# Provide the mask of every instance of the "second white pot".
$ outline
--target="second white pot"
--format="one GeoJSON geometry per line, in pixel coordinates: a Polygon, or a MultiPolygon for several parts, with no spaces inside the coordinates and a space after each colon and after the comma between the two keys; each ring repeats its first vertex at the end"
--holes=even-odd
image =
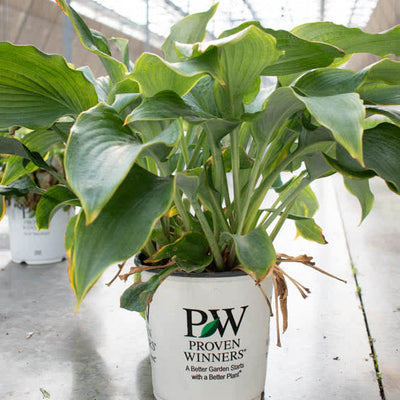
{"type": "MultiPolygon", "coordinates": [[[[153,389],[156,400],[259,400],[264,390],[269,336],[269,308],[263,295],[249,276],[241,273],[221,273],[217,274],[175,274],[164,281],[156,292],[147,312],[147,322],[152,371],[153,389]]],[[[267,279],[261,284],[270,298],[273,283],[267,279]]],[[[142,280],[148,280],[152,272],[144,272],[142,280]]]]}
{"type": "Polygon", "coordinates": [[[38,231],[36,227],[36,218],[29,209],[24,208],[19,205],[12,199],[11,203],[7,208],[7,213],[9,225],[9,234],[11,257],[12,261],[19,263],[24,262],[28,264],[42,264],[55,263],[60,261],[66,257],[64,242],[64,237],[67,225],[72,213],[71,208],[66,211],[62,209],[58,210],[52,219],[48,230],[44,230],[38,231]]]}

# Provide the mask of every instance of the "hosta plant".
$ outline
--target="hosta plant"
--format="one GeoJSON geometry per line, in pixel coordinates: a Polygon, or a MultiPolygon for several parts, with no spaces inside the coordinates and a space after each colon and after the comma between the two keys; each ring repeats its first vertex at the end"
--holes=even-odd
{"type": "MultiPolygon", "coordinates": [[[[111,54],[109,42],[101,33],[89,29],[81,18],[65,0],[57,0],[58,4],[71,20],[84,47],[99,56],[108,75],[95,79],[88,68],[77,70],[60,56],[44,54],[32,46],[0,45],[0,127],[22,127],[34,130],[53,129],[65,115],[73,120],[66,145],[65,162],[66,180],[44,195],[46,206],[38,211],[38,218],[48,218],[56,208],[70,202],[80,203],[82,210],[70,222],[66,235],[70,280],[79,305],[107,267],[118,263],[122,279],[136,280],[121,297],[121,306],[130,310],[143,311],[162,281],[177,270],[194,274],[240,269],[258,282],[271,275],[285,314],[286,283],[281,261],[299,261],[316,269],[309,256],[291,257],[278,254],[273,244],[284,223],[294,223],[300,236],[324,244],[326,239],[313,217],[319,205],[309,184],[338,172],[343,176],[346,187],[360,199],[364,219],[374,202],[368,179],[379,175],[395,193],[400,193],[400,115],[394,106],[400,103],[400,63],[385,57],[392,54],[400,57],[400,26],[378,35],[327,22],[308,23],[290,31],[267,29],[254,20],[222,33],[217,39],[205,40],[207,24],[216,10],[216,5],[206,12],[188,16],[173,26],[162,47],[163,57],[145,52],[132,64],[129,60],[127,40],[114,39],[122,55],[119,59],[111,54]],[[371,53],[381,57],[380,61],[358,72],[347,69],[345,64],[354,53],[371,53]],[[143,265],[122,271],[125,261],[138,252],[142,254],[143,265]],[[156,267],[160,271],[143,283],[136,273],[156,267]]],[[[21,149],[14,147],[15,139],[9,138],[1,144],[1,152],[20,156],[46,169],[46,161],[25,144],[21,149]]]]}

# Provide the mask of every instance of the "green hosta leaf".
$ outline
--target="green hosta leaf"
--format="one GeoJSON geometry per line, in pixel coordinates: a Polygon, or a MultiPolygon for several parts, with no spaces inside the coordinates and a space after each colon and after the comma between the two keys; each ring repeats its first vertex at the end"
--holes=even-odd
{"type": "Polygon", "coordinates": [[[133,69],[133,64],[130,60],[129,49],[129,40],[125,38],[112,38],[111,40],[116,44],[118,48],[121,53],[123,65],[124,64],[129,72],[133,69]]]}
{"type": "Polygon", "coordinates": [[[400,56],[400,27],[398,26],[383,33],[367,33],[358,28],[351,28],[329,22],[317,22],[301,25],[293,29],[292,33],[307,40],[324,42],[336,46],[345,51],[346,54],[361,53],[371,53],[383,57],[392,54],[400,56]]]}
{"type": "Polygon", "coordinates": [[[302,190],[297,198],[292,209],[292,212],[297,215],[305,216],[310,218],[314,216],[319,207],[318,201],[316,196],[309,186],[302,190]]]}
{"type": "Polygon", "coordinates": [[[74,194],[66,187],[61,185],[57,185],[48,189],[45,193],[40,199],[36,209],[36,223],[38,229],[49,229],[50,221],[52,217],[57,210],[62,207],[71,205],[74,206],[80,206],[80,203],[74,194]]]}
{"type": "Polygon", "coordinates": [[[72,257],[70,263],[70,271],[71,283],[77,298],[79,306],[84,297],[109,265],[127,259],[139,251],[149,238],[153,227],[158,219],[167,212],[171,204],[174,192],[174,178],[160,178],[137,166],[133,166],[127,176],[94,222],[88,225],[82,212],[79,216],[75,229],[72,257]]]}
{"type": "Polygon", "coordinates": [[[362,212],[360,223],[364,220],[371,210],[374,202],[374,196],[370,189],[369,182],[368,180],[355,179],[351,179],[344,177],[344,183],[348,191],[353,195],[357,197],[361,206],[362,212]]]}
{"type": "Polygon", "coordinates": [[[318,97],[325,96],[329,96],[346,93],[351,93],[356,91],[366,78],[367,73],[356,73],[349,70],[330,68],[326,68],[322,69],[318,69],[310,72],[304,75],[295,83],[295,87],[305,95],[318,97]]]}
{"type": "Polygon", "coordinates": [[[296,226],[298,234],[304,238],[308,240],[316,242],[322,244],[327,244],[327,242],[322,232],[322,229],[315,223],[314,219],[309,219],[311,220],[299,221],[295,221],[296,226]]]}
{"type": "MultiPolygon", "coordinates": [[[[143,121],[176,119],[181,117],[191,122],[202,122],[204,119],[197,115],[176,93],[169,91],[165,91],[156,94],[155,96],[144,99],[142,103],[129,114],[125,121],[126,124],[138,121],[143,121]]],[[[204,118],[212,118],[212,116],[205,115],[204,118]]]]}
{"type": "Polygon", "coordinates": [[[46,55],[32,46],[16,46],[9,43],[0,43],[0,127],[7,127],[15,125],[36,129],[46,128],[53,124],[59,117],[66,115],[77,115],[81,112],[91,107],[97,103],[97,94],[92,84],[87,80],[82,72],[70,68],[63,57],[55,55],[46,55]]]}
{"type": "Polygon", "coordinates": [[[0,185],[0,194],[7,196],[26,196],[29,192],[34,191],[37,187],[31,178],[25,176],[17,180],[6,186],[4,185],[0,185]]]}
{"type": "Polygon", "coordinates": [[[371,82],[381,82],[386,83],[392,85],[400,85],[400,62],[389,59],[384,59],[364,68],[360,73],[367,73],[368,81],[371,82]]]}
{"type": "MultiPolygon", "coordinates": [[[[244,147],[239,146],[239,157],[240,169],[251,169],[254,163],[253,161],[248,155],[243,148],[244,147]]],[[[230,172],[232,168],[232,155],[231,146],[228,147],[223,149],[222,154],[223,163],[224,163],[225,172],[230,172]]]]}
{"type": "Polygon", "coordinates": [[[205,38],[207,25],[209,21],[214,15],[218,5],[214,4],[208,11],[187,16],[171,27],[169,35],[163,44],[162,49],[165,59],[170,62],[175,62],[179,60],[179,58],[176,51],[175,42],[188,43],[193,43],[200,42],[205,38]]]}
{"type": "Polygon", "coordinates": [[[380,176],[395,187],[397,192],[400,192],[400,128],[391,124],[382,124],[375,128],[365,131],[363,139],[365,165],[374,171],[380,176]]]}
{"type": "Polygon", "coordinates": [[[181,270],[188,272],[194,272],[192,271],[200,272],[211,263],[213,258],[209,251],[209,246],[207,240],[203,234],[196,232],[190,232],[185,234],[176,241],[163,247],[148,260],[151,262],[155,262],[167,259],[172,259],[181,270]]]}
{"type": "Polygon", "coordinates": [[[22,142],[17,139],[4,137],[0,137],[0,153],[12,155],[20,157],[33,162],[37,166],[51,173],[54,172],[54,168],[46,163],[38,152],[33,152],[28,149],[22,142]]]}
{"type": "Polygon", "coordinates": [[[360,97],[368,102],[376,104],[387,105],[396,105],[400,104],[400,85],[388,85],[384,83],[367,83],[357,90],[360,96],[360,97]]]}
{"type": "Polygon", "coordinates": [[[365,110],[362,102],[357,94],[353,93],[347,93],[338,95],[323,97],[309,97],[297,96],[306,106],[309,111],[320,124],[330,130],[338,143],[339,143],[355,158],[362,163],[363,159],[362,145],[363,123],[365,115],[365,110]]]}
{"type": "Polygon", "coordinates": [[[274,133],[281,128],[284,122],[295,113],[305,108],[304,104],[298,99],[291,88],[279,88],[271,94],[267,101],[267,106],[262,117],[253,123],[251,132],[260,147],[269,142],[274,133]]]}
{"type": "Polygon", "coordinates": [[[244,271],[251,276],[254,280],[258,282],[265,278],[268,272],[270,267],[274,265],[276,261],[276,254],[270,238],[263,228],[259,227],[245,235],[242,235],[225,233],[225,235],[229,235],[234,241],[237,257],[240,263],[239,269],[244,271]]]}
{"type": "Polygon", "coordinates": [[[76,11],[68,4],[67,0],[56,0],[61,8],[69,18],[77,33],[83,46],[88,50],[99,56],[101,61],[111,78],[112,82],[118,82],[124,79],[127,69],[123,63],[112,57],[110,51],[106,38],[98,32],[91,30],[76,11]]]}
{"type": "Polygon", "coordinates": [[[126,290],[121,297],[120,304],[121,307],[130,311],[145,312],[148,305],[152,300],[154,294],[162,282],[170,275],[177,270],[178,267],[173,266],[162,270],[161,272],[151,277],[148,281],[144,282],[139,282],[135,284],[126,290]]]}
{"type": "Polygon", "coordinates": [[[189,199],[194,199],[196,196],[199,190],[201,169],[200,168],[190,171],[185,171],[185,173],[178,173],[176,177],[176,183],[177,187],[181,189],[189,199]]]}
{"type": "Polygon", "coordinates": [[[251,21],[243,24],[238,27],[223,33],[220,37],[231,35],[251,25],[256,26],[272,36],[276,38],[277,48],[283,52],[279,59],[271,65],[266,67],[262,72],[262,75],[281,76],[301,72],[320,67],[324,67],[329,65],[337,58],[343,56],[343,52],[339,49],[328,44],[308,41],[300,38],[289,32],[282,30],[275,30],[263,28],[258,21],[251,21]]]}
{"type": "Polygon", "coordinates": [[[217,318],[204,326],[201,332],[200,338],[204,338],[212,336],[217,330],[221,319],[217,318]]]}
{"type": "Polygon", "coordinates": [[[72,129],[65,156],[66,175],[71,187],[81,200],[87,219],[88,223],[92,222],[113,195],[135,162],[141,151],[152,146],[157,147],[162,143],[170,147],[179,137],[180,132],[179,123],[175,124],[176,130],[169,129],[165,136],[157,138],[147,143],[141,143],[133,135],[129,128],[123,125],[123,121],[118,113],[110,106],[101,104],[80,115],[72,129]],[[85,175],[81,174],[84,169],[85,175]]]}
{"type": "Polygon", "coordinates": [[[318,201],[312,189],[309,186],[304,189],[297,198],[292,208],[292,212],[297,215],[302,216],[308,217],[308,220],[296,220],[295,222],[298,234],[304,238],[310,240],[323,244],[327,243],[321,229],[315,222],[312,218],[315,214],[319,206],[318,201]]]}
{"type": "Polygon", "coordinates": [[[222,83],[219,63],[218,62],[218,53],[216,49],[210,49],[210,50],[192,59],[180,62],[170,63],[153,54],[143,53],[135,63],[135,67],[129,77],[137,81],[144,96],[151,97],[159,92],[168,90],[176,93],[181,96],[188,92],[199,80],[209,74],[222,83]]]}
{"type": "MultiPolygon", "coordinates": [[[[40,131],[32,131],[24,135],[20,142],[32,151],[45,156],[46,152],[50,150],[53,145],[62,144],[63,142],[60,136],[53,131],[49,130],[44,130],[40,131]]],[[[6,168],[1,182],[3,185],[7,185],[25,175],[34,172],[39,167],[31,162],[27,164],[25,163],[26,157],[23,158],[19,156],[11,156],[7,158],[6,168]]]]}
{"type": "Polygon", "coordinates": [[[259,79],[259,76],[264,69],[275,62],[281,56],[281,51],[276,48],[276,43],[275,38],[254,26],[250,26],[243,30],[225,38],[210,42],[207,45],[217,46],[220,52],[220,62],[222,66],[223,80],[226,84],[225,86],[216,86],[215,91],[215,96],[219,110],[223,116],[237,118],[244,112],[243,101],[246,95],[253,90],[255,81],[259,79]]]}
{"type": "MultiPolygon", "coordinates": [[[[384,106],[366,105],[366,108],[367,112],[371,113],[380,114],[390,119],[391,120],[387,122],[392,122],[398,126],[400,126],[400,111],[398,107],[396,106],[384,106]]],[[[368,124],[368,120],[364,122],[368,124]]],[[[369,129],[365,127],[365,125],[364,124],[365,129],[369,129]]],[[[376,126],[371,126],[373,127],[377,126],[375,125],[376,126]]]]}

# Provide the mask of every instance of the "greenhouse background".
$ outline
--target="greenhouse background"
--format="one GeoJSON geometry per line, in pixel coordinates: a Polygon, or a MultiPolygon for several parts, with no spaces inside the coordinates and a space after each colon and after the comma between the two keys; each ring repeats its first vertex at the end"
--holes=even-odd
{"type": "MultiPolygon", "coordinates": [[[[359,227],[360,206],[355,198],[345,191],[341,181],[333,180],[333,184],[321,185],[316,191],[327,200],[318,210],[321,225],[328,225],[329,246],[321,250],[321,246],[296,240],[292,253],[306,252],[324,261],[321,266],[347,280],[347,286],[308,271],[301,278],[313,291],[305,303],[295,294],[289,298],[290,328],[284,335],[282,349],[274,346],[276,338],[272,324],[268,363],[267,382],[268,392],[265,400],[348,400],[400,400],[400,270],[399,266],[400,202],[382,181],[373,180],[372,185],[376,200],[371,216],[359,227]]],[[[146,329],[140,316],[124,313],[117,303],[124,283],[117,281],[110,288],[104,285],[114,277],[116,271],[108,271],[87,299],[78,314],[74,315],[75,299],[69,285],[66,260],[51,267],[30,267],[12,262],[10,258],[7,223],[3,220],[0,226],[0,400],[40,400],[46,398],[57,400],[153,400],[146,329]]],[[[288,30],[306,22],[329,21],[375,33],[385,31],[400,23],[400,0],[220,0],[218,11],[209,26],[208,37],[215,38],[222,31],[249,19],[260,20],[265,27],[288,30]]],[[[216,0],[70,0],[70,4],[82,15],[90,28],[100,31],[107,37],[124,37],[130,40],[130,55],[133,62],[145,51],[161,54],[161,47],[171,25],[190,13],[207,10],[216,0]]],[[[61,54],[77,68],[88,64],[97,78],[105,74],[102,64],[95,55],[83,48],[73,28],[54,0],[0,0],[0,40],[18,44],[32,44],[44,52],[61,54]]],[[[374,55],[362,54],[352,58],[345,66],[357,71],[376,60],[374,55]]]]}

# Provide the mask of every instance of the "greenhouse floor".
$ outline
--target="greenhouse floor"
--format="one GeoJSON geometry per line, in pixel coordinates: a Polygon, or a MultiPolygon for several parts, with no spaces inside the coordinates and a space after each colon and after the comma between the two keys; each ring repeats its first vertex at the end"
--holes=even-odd
{"type": "MultiPolygon", "coordinates": [[[[357,201],[344,190],[340,180],[325,181],[317,187],[321,206],[316,218],[330,244],[322,246],[299,239],[293,241],[295,233],[290,226],[279,238],[275,247],[280,252],[295,256],[305,253],[314,256],[317,266],[348,281],[344,284],[299,264],[284,265],[284,270],[312,290],[305,301],[293,286],[289,286],[289,328],[282,336],[282,348],[276,346],[275,320],[271,318],[271,335],[265,399],[282,400],[359,400],[400,400],[400,199],[386,189],[381,181],[372,182],[377,203],[369,216],[359,228],[360,211],[357,201]]],[[[153,400],[145,325],[140,315],[119,309],[119,295],[127,285],[117,280],[110,288],[104,285],[116,272],[112,267],[86,298],[78,313],[74,314],[75,300],[68,282],[65,262],[44,266],[26,266],[11,262],[8,246],[7,221],[0,223],[0,399],[29,400],[48,398],[58,400],[153,400]]]]}

